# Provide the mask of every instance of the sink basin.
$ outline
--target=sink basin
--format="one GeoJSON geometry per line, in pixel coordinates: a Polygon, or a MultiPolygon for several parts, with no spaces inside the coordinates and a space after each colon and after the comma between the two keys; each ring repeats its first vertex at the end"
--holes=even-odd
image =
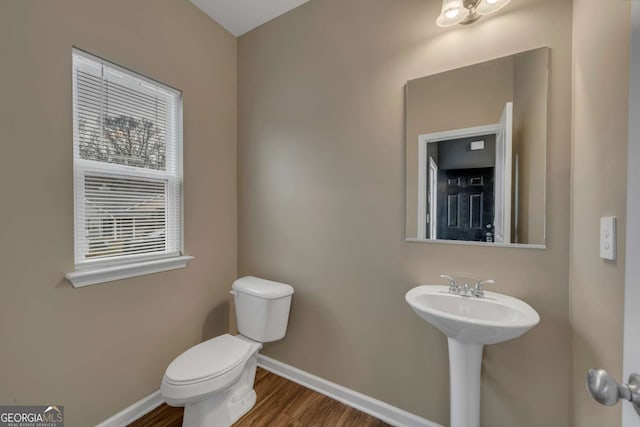
{"type": "Polygon", "coordinates": [[[484,345],[497,343],[513,339],[521,335],[539,322],[540,318],[538,314],[531,306],[516,298],[492,292],[485,291],[485,296],[481,298],[473,297],[465,297],[449,293],[449,286],[426,285],[416,287],[407,292],[405,298],[407,302],[418,315],[441,331],[450,338],[462,343],[484,345]]]}
{"type": "Polygon", "coordinates": [[[450,376],[450,427],[480,427],[480,385],[483,345],[494,344],[516,338],[538,323],[540,318],[537,312],[529,305],[518,299],[497,293],[485,291],[483,298],[456,295],[448,292],[450,286],[433,285],[417,286],[406,293],[405,300],[420,317],[440,330],[448,337],[450,376]]]}

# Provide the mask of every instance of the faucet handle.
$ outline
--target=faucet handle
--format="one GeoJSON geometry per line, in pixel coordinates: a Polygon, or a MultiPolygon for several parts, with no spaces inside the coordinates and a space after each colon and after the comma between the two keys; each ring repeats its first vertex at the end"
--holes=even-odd
{"type": "Polygon", "coordinates": [[[450,280],[449,287],[449,292],[452,293],[459,293],[459,289],[460,289],[457,282],[453,277],[449,275],[441,274],[440,277],[446,279],[450,280]]]}
{"type": "Polygon", "coordinates": [[[484,285],[491,284],[495,284],[495,281],[491,279],[486,279],[488,280],[481,280],[476,282],[474,286],[473,293],[473,295],[479,298],[485,297],[484,296],[483,284],[484,285]]]}

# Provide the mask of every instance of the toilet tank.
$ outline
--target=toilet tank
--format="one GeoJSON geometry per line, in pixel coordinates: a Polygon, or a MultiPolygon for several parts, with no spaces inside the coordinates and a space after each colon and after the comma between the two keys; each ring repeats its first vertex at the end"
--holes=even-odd
{"type": "Polygon", "coordinates": [[[232,289],[234,300],[238,330],[244,336],[258,342],[264,343],[282,339],[286,333],[292,295],[294,291],[290,285],[249,276],[235,280],[232,289]]]}

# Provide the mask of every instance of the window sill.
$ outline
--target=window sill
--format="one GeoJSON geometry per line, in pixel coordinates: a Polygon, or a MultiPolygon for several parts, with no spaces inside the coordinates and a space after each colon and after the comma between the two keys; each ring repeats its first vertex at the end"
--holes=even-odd
{"type": "Polygon", "coordinates": [[[191,256],[178,256],[174,257],[147,261],[136,262],[128,264],[113,266],[106,266],[74,271],[66,274],[65,278],[70,281],[74,288],[82,287],[107,282],[150,274],[170,270],[185,268],[188,262],[194,258],[191,256]]]}

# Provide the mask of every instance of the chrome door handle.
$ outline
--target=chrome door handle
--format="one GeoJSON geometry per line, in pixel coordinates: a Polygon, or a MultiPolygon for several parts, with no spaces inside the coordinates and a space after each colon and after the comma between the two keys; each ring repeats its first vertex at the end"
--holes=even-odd
{"type": "Polygon", "coordinates": [[[588,390],[595,400],[604,405],[609,406],[614,406],[621,399],[630,401],[633,405],[637,413],[640,415],[640,374],[635,373],[630,375],[628,384],[619,384],[607,371],[600,369],[590,369],[587,374],[586,383],[588,390]]]}

